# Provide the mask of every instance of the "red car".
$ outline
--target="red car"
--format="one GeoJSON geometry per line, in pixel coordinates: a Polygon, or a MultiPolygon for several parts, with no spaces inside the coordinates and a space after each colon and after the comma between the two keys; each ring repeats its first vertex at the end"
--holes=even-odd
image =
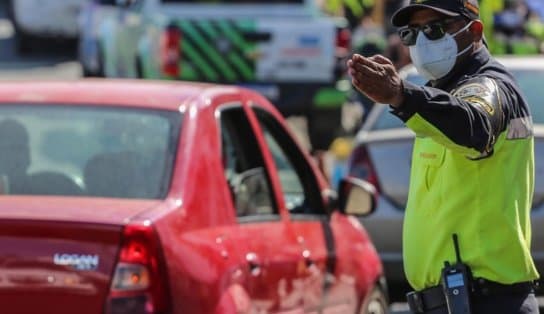
{"type": "Polygon", "coordinates": [[[331,191],[309,157],[297,144],[280,115],[268,101],[257,93],[237,87],[176,82],[84,80],[77,82],[0,83],[0,282],[0,313],[197,313],[387,313],[386,289],[380,260],[365,230],[353,215],[366,213],[374,208],[370,184],[352,179],[345,180],[337,196],[331,191]]]}

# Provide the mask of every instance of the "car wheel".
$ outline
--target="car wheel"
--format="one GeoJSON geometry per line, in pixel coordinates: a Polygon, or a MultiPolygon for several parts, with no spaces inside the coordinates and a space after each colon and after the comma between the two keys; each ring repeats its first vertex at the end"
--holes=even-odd
{"type": "Polygon", "coordinates": [[[142,62],[140,58],[138,57],[136,60],[136,77],[139,79],[143,79],[144,77],[143,63],[142,62]]]}
{"type": "Polygon", "coordinates": [[[384,292],[380,288],[375,287],[367,297],[364,301],[358,314],[389,314],[387,299],[384,292]]]}
{"type": "Polygon", "coordinates": [[[18,32],[15,39],[16,43],[16,49],[18,54],[24,55],[28,54],[32,52],[34,39],[27,35],[22,32],[18,32]]]}
{"type": "Polygon", "coordinates": [[[101,44],[99,44],[97,48],[98,50],[97,57],[97,61],[98,67],[95,73],[94,74],[95,77],[105,77],[104,66],[104,62],[103,49],[101,44]]]}

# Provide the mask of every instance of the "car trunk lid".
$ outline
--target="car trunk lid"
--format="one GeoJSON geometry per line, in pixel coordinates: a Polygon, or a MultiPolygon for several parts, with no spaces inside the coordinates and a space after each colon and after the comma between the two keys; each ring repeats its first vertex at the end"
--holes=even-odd
{"type": "Polygon", "coordinates": [[[35,313],[44,309],[52,313],[102,313],[110,290],[110,284],[122,238],[123,225],[142,209],[149,207],[149,202],[145,201],[136,206],[137,202],[129,201],[132,207],[123,200],[115,202],[106,200],[86,201],[82,197],[78,203],[69,198],[11,197],[5,196],[0,203],[0,288],[0,308],[7,312],[28,313],[35,313]]]}

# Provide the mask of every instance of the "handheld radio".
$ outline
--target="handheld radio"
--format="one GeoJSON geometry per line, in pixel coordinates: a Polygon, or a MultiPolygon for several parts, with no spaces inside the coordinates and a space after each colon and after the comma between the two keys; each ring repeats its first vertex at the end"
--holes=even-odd
{"type": "Polygon", "coordinates": [[[459,249],[457,234],[453,234],[453,239],[457,262],[452,265],[446,261],[445,266],[442,270],[442,285],[449,313],[452,314],[471,314],[470,296],[471,288],[471,272],[469,266],[462,262],[459,249]]]}

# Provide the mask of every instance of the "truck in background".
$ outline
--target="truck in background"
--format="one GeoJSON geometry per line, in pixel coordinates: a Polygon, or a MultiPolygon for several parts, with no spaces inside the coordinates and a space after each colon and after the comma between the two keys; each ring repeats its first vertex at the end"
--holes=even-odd
{"type": "Polygon", "coordinates": [[[310,143],[313,150],[326,150],[341,128],[342,107],[350,84],[338,84],[345,75],[345,62],[349,51],[350,35],[348,26],[344,19],[327,16],[310,0],[275,0],[270,1],[246,0],[217,1],[213,0],[196,1],[186,0],[116,0],[116,14],[107,15],[97,27],[97,47],[99,55],[101,74],[107,77],[126,77],[150,79],[166,79],[234,84],[255,89],[272,101],[284,116],[299,115],[306,117],[310,143]]]}

